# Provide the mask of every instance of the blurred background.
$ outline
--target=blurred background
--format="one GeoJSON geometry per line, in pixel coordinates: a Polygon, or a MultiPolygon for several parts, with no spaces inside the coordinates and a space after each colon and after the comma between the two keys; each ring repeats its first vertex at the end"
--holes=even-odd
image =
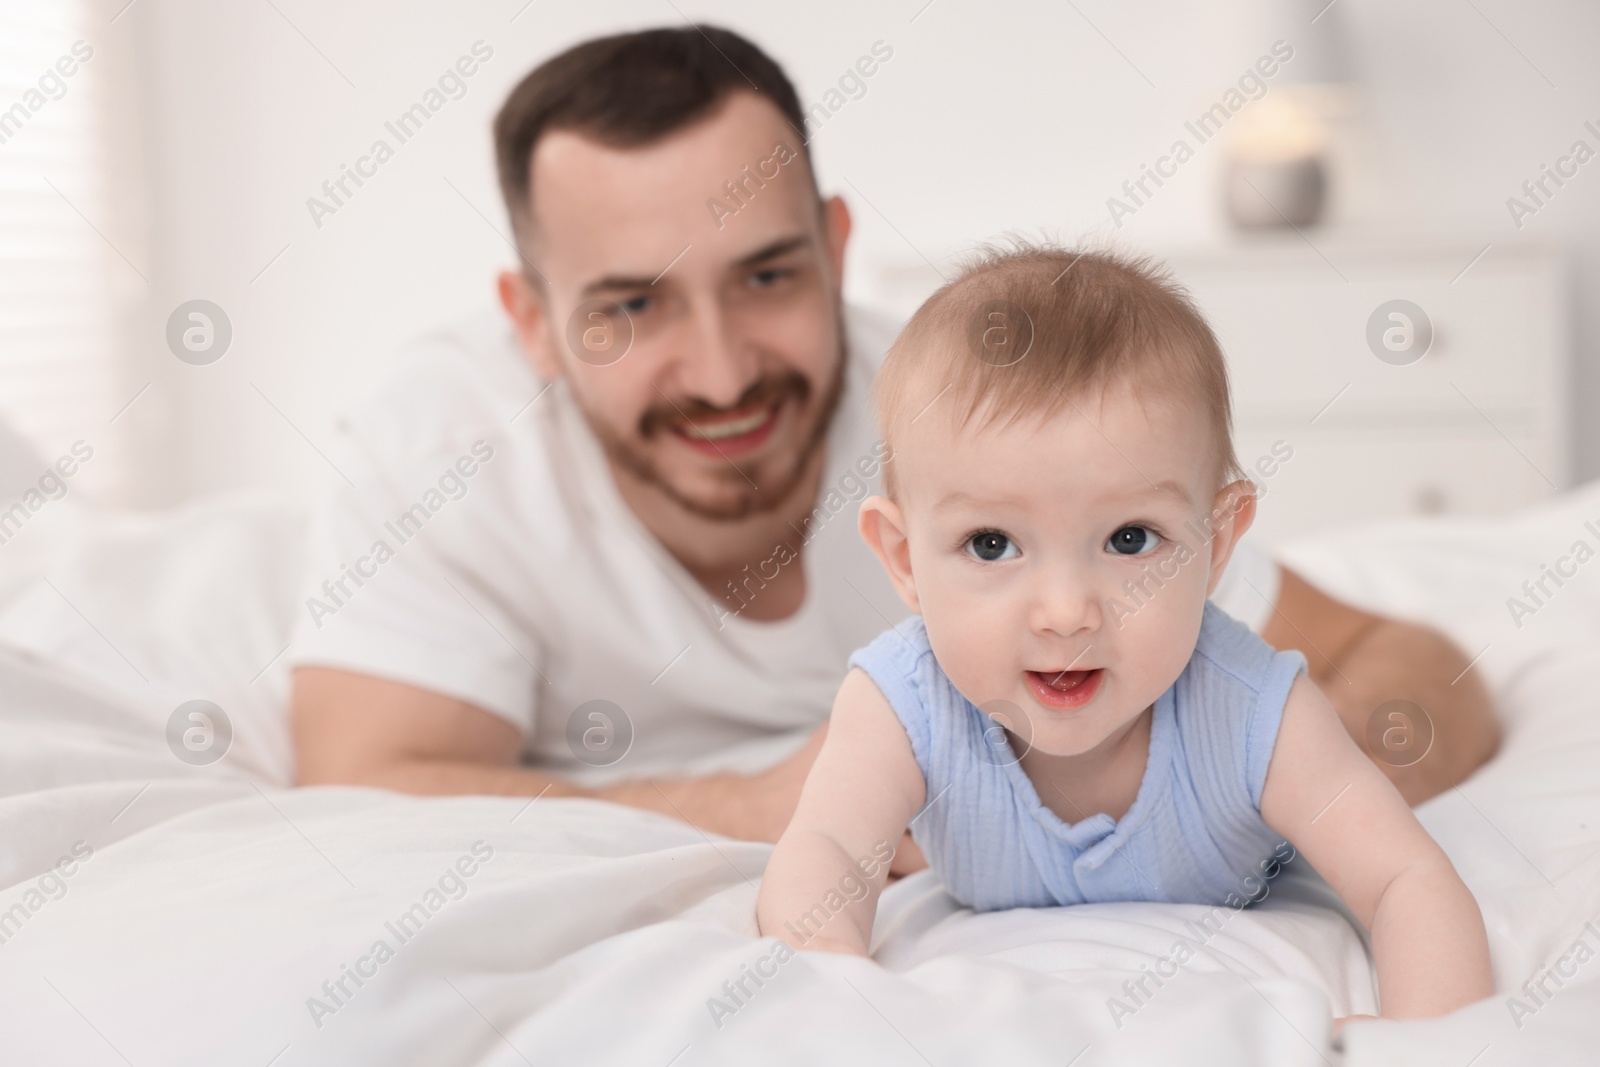
{"type": "Polygon", "coordinates": [[[816,120],[808,131],[824,190],[845,196],[857,220],[846,279],[850,299],[906,314],[975,242],[1008,234],[1097,243],[1167,257],[1211,316],[1233,364],[1239,453],[1264,492],[1262,531],[1277,540],[1335,523],[1398,514],[1501,512],[1600,474],[1600,430],[1582,414],[1600,409],[1600,161],[1599,8],[1572,0],[1415,0],[1220,0],[1213,2],[818,0],[803,5],[662,0],[459,0],[449,3],[280,0],[0,0],[0,413],[46,461],[92,449],[68,483],[72,494],[114,507],[159,508],[220,491],[255,489],[309,504],[334,474],[321,455],[338,413],[415,333],[492,303],[494,273],[514,259],[493,173],[489,123],[508,90],[536,63],[590,35],[688,20],[720,23],[750,36],[784,64],[816,120]],[[377,140],[477,41],[493,56],[332,214],[307,205],[377,140]],[[892,52],[867,79],[850,73],[875,48],[892,52]]]}

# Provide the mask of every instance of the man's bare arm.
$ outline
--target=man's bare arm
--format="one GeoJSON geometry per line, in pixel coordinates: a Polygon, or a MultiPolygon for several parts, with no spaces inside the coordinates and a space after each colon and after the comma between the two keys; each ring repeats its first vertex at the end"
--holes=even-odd
{"type": "Polygon", "coordinates": [[[1331,701],[1346,729],[1359,746],[1387,775],[1412,806],[1457,784],[1495,753],[1501,732],[1488,694],[1463,651],[1434,629],[1368,613],[1327,595],[1292,571],[1283,568],[1279,601],[1261,636],[1275,648],[1299,650],[1306,655],[1311,678],[1331,701]],[[1394,757],[1375,752],[1369,741],[1369,720],[1381,705],[1394,700],[1409,701],[1423,710],[1433,726],[1432,748],[1416,763],[1396,767],[1394,757]]]}
{"type": "Polygon", "coordinates": [[[518,764],[523,736],[507,721],[465,701],[398,682],[336,669],[305,667],[294,673],[293,726],[298,785],[351,784],[429,795],[476,794],[598,798],[658,812],[690,822],[700,829],[746,840],[776,841],[792,816],[803,780],[822,738],[820,731],[799,753],[770,770],[756,775],[719,774],[696,779],[636,781],[594,790],[518,764]]]}

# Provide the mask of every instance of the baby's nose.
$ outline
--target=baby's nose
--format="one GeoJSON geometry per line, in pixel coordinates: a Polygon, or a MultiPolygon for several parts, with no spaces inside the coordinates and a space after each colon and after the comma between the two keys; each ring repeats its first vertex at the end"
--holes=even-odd
{"type": "Polygon", "coordinates": [[[1083,575],[1071,571],[1042,577],[1035,588],[1030,622],[1035,632],[1049,632],[1065,636],[1099,629],[1102,616],[1101,599],[1092,582],[1083,575]]]}

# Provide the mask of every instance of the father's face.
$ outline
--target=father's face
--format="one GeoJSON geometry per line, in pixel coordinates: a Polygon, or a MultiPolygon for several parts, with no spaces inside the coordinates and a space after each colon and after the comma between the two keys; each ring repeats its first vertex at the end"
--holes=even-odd
{"type": "Polygon", "coordinates": [[[791,495],[825,436],[842,381],[841,265],[850,221],[841,201],[819,209],[798,136],[770,103],[752,94],[735,92],[713,117],[644,147],[618,150],[565,130],[547,134],[537,145],[532,168],[533,230],[529,256],[542,277],[535,286],[515,277],[502,281],[519,289],[524,342],[541,374],[564,376],[613,462],[701,517],[730,520],[775,507],[791,495]]]}

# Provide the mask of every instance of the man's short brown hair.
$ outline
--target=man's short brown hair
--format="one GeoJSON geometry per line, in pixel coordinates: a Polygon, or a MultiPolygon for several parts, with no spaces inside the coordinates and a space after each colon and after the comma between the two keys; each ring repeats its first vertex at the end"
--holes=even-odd
{"type": "Polygon", "coordinates": [[[744,90],[772,102],[795,132],[794,149],[811,166],[803,132],[804,116],[795,89],[778,64],[752,42],[731,31],[707,24],[626,33],[585,41],[546,61],[525,77],[510,94],[495,119],[494,132],[499,182],[517,238],[525,242],[530,237],[532,156],[541,136],[555,130],[575,131],[610,147],[630,148],[652,143],[715,113],[731,93],[744,90]]]}
{"type": "MultiPolygon", "coordinates": [[[[1232,444],[1230,395],[1224,356],[1213,333],[1182,288],[1150,260],[1101,251],[1077,252],[1060,247],[1023,245],[1012,250],[984,249],[959,275],[932,295],[913,315],[886,357],[874,388],[880,428],[891,449],[903,428],[935,402],[954,405],[957,425],[967,425],[982,409],[984,424],[1032,415],[1046,417],[1068,408],[1083,389],[1132,382],[1140,395],[1157,390],[1204,408],[1217,459],[1218,487],[1242,476],[1232,444]]],[[[892,491],[892,461],[885,466],[885,486],[892,491]]]]}

